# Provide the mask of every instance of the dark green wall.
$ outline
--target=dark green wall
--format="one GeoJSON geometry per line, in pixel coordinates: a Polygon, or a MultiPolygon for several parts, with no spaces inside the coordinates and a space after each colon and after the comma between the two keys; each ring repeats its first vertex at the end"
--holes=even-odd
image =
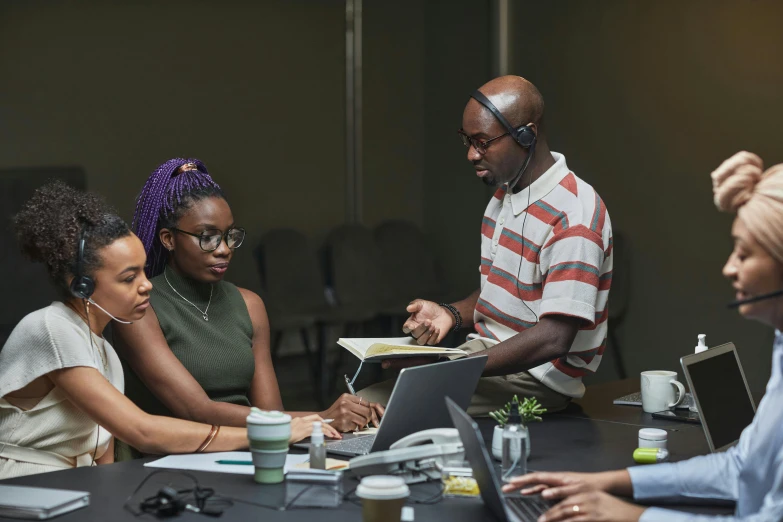
{"type": "Polygon", "coordinates": [[[783,52],[783,34],[779,29],[783,3],[767,1],[749,2],[704,0],[643,2],[577,0],[553,2],[514,2],[513,27],[516,38],[513,53],[513,73],[527,77],[541,89],[547,105],[546,114],[552,149],[564,153],[572,170],[595,186],[606,202],[615,230],[622,230],[630,239],[633,257],[630,307],[620,335],[630,373],[660,367],[679,370],[679,356],[692,352],[698,333],[706,333],[709,346],[734,341],[754,388],[763,389],[770,369],[772,332],[768,327],[742,319],[724,306],[734,295],[720,271],[731,249],[730,216],[720,215],[713,206],[709,173],[726,157],[743,148],[759,153],[770,165],[783,160],[779,125],[783,102],[780,92],[783,81],[779,58],[783,52]]]}

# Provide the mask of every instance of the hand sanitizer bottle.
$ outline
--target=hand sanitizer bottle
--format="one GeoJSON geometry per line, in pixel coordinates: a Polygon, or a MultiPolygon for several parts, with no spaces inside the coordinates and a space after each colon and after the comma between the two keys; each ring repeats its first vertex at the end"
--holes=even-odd
{"type": "Polygon", "coordinates": [[[699,334],[698,337],[698,344],[695,348],[695,353],[700,353],[705,351],[709,348],[706,345],[706,335],[704,334],[699,334]]]}
{"type": "MultiPolygon", "coordinates": [[[[706,344],[706,334],[698,334],[698,343],[695,349],[695,354],[701,353],[708,350],[708,346],[706,344]]],[[[690,412],[698,413],[698,408],[694,401],[692,397],[691,398],[692,403],[688,408],[690,412]]]]}
{"type": "Polygon", "coordinates": [[[313,422],[313,427],[311,437],[311,442],[309,450],[309,459],[310,469],[317,469],[324,470],[326,467],[326,449],[324,443],[324,437],[321,425],[321,422],[313,422]]]}
{"type": "Polygon", "coordinates": [[[502,459],[501,468],[503,481],[509,482],[512,478],[527,474],[527,455],[528,433],[527,427],[521,421],[518,403],[512,403],[509,418],[502,432],[502,459]]]}

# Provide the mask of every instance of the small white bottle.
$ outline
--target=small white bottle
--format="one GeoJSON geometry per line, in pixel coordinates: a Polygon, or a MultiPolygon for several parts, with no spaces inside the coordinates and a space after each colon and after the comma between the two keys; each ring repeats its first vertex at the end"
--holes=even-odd
{"type": "MultiPolygon", "coordinates": [[[[708,346],[706,344],[706,334],[698,334],[698,343],[695,349],[695,354],[701,353],[708,350],[708,346]]],[[[688,407],[689,411],[696,413],[698,413],[698,409],[695,402],[688,407]]]]}
{"type": "Polygon", "coordinates": [[[321,422],[313,422],[313,426],[309,451],[309,459],[310,469],[317,469],[324,470],[326,467],[326,448],[324,444],[324,437],[321,425],[321,422]]]}
{"type": "Polygon", "coordinates": [[[527,473],[527,455],[528,433],[527,427],[522,424],[517,403],[512,403],[511,409],[508,421],[505,425],[502,434],[502,461],[501,466],[502,480],[507,482],[515,477],[523,475],[527,473]]]}
{"type": "Polygon", "coordinates": [[[698,337],[698,343],[696,347],[695,348],[695,353],[700,353],[705,351],[708,350],[708,346],[706,344],[706,335],[704,334],[699,334],[698,337]]]}

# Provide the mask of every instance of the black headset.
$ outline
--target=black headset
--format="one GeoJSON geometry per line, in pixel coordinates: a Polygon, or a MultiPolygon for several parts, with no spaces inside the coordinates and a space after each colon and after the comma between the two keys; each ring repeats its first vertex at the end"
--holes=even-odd
{"type": "Polygon", "coordinates": [[[536,141],[536,134],[528,125],[524,125],[514,128],[503,115],[487,97],[477,89],[471,96],[474,99],[493,113],[496,118],[506,129],[512,138],[521,146],[526,149],[534,145],[536,141]]]}
{"type": "MultiPolygon", "coordinates": [[[[524,125],[514,128],[492,102],[482,93],[478,89],[471,94],[471,97],[489,110],[506,129],[511,137],[522,147],[528,150],[529,152],[522,166],[513,180],[509,182],[508,191],[511,191],[512,187],[515,186],[519,178],[527,169],[529,163],[534,154],[537,137],[534,131],[528,125],[524,125]]],[[[539,320],[538,315],[529,307],[521,297],[519,285],[516,285],[517,295],[520,299],[522,303],[534,316],[537,324],[539,320]]],[[[518,281],[524,257],[524,241],[521,246],[520,257],[520,262],[516,277],[518,281]]],[[[524,229],[527,216],[527,211],[523,219],[521,234],[524,238],[524,229]]],[[[528,190],[528,202],[527,207],[530,207],[530,190],[528,190]]]]}
{"type": "Polygon", "coordinates": [[[71,282],[69,288],[72,295],[77,298],[82,299],[89,299],[94,292],[95,288],[95,283],[93,279],[84,273],[84,255],[86,243],[85,232],[82,228],[79,240],[77,251],[76,268],[74,277],[71,282]]]}

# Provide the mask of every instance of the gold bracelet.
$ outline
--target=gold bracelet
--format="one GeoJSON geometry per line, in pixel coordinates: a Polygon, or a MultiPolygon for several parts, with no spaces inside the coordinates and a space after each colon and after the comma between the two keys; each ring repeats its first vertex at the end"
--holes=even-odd
{"type": "Polygon", "coordinates": [[[201,445],[196,451],[196,453],[200,453],[206,450],[206,449],[211,443],[218,434],[220,429],[220,425],[212,425],[210,432],[201,445]]]}

